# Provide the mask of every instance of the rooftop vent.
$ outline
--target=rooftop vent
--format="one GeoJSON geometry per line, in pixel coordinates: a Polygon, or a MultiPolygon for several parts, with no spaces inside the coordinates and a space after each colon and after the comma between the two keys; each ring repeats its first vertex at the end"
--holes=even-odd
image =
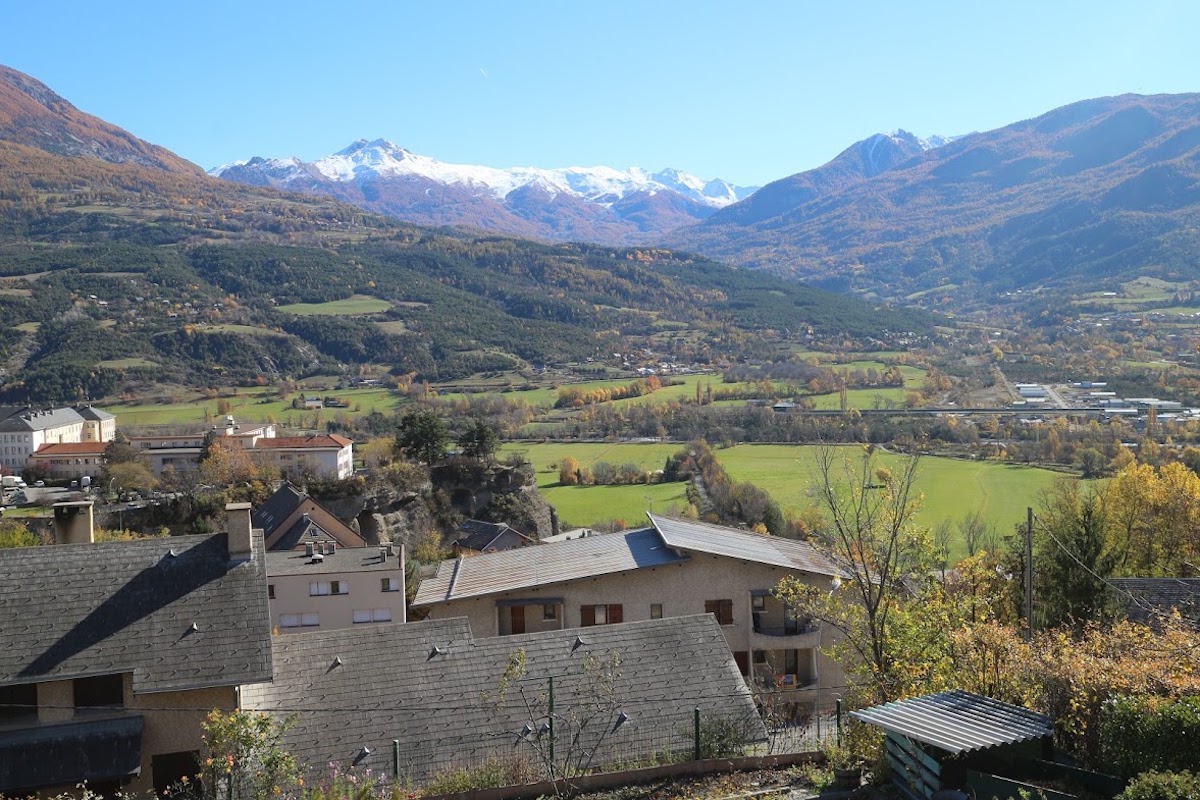
{"type": "Polygon", "coordinates": [[[581,637],[576,637],[572,646],[571,651],[573,652],[583,646],[587,644],[581,637]]]}
{"type": "Polygon", "coordinates": [[[446,655],[449,649],[441,647],[437,645],[434,645],[429,655],[427,660],[430,660],[438,656],[446,655]]]}

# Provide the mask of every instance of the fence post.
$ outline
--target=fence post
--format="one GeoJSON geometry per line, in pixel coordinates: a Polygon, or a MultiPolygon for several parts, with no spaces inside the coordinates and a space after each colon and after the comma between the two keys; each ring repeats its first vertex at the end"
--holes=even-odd
{"type": "Polygon", "coordinates": [[[836,699],[836,729],[837,733],[836,738],[836,743],[840,748],[842,731],[842,700],[840,697],[836,699]]]}
{"type": "Polygon", "coordinates": [[[393,739],[392,742],[393,779],[398,783],[400,774],[400,739],[393,739]]]}
{"type": "Polygon", "coordinates": [[[700,716],[700,709],[697,705],[694,710],[694,760],[698,761],[701,760],[700,716]]]}
{"type": "Polygon", "coordinates": [[[550,675],[549,680],[548,703],[548,712],[549,758],[551,769],[551,777],[553,780],[554,774],[555,752],[554,727],[555,729],[554,706],[554,678],[550,675]]]}

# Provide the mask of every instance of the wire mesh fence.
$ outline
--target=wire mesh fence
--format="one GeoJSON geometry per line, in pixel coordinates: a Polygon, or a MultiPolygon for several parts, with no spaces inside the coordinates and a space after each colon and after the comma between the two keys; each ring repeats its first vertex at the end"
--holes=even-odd
{"type": "MultiPolygon", "coordinates": [[[[560,706],[551,714],[536,708],[520,726],[500,733],[476,729],[429,741],[407,740],[394,746],[388,770],[399,784],[446,792],[568,778],[591,773],[619,771],[698,760],[813,752],[838,736],[838,713],[834,702],[789,701],[773,698],[748,711],[729,712],[716,703],[669,713],[640,714],[637,708],[621,708],[614,705],[560,706]]],[[[377,771],[384,766],[373,759],[377,771]]]]}

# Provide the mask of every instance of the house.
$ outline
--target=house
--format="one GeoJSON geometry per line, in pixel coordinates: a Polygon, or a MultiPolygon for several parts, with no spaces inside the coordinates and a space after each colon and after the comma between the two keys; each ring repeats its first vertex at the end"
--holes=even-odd
{"type": "Polygon", "coordinates": [[[227,533],[93,544],[90,502],[58,504],[55,508],[56,540],[66,544],[0,550],[0,573],[8,577],[0,586],[0,702],[0,792],[9,796],[69,791],[84,780],[96,792],[163,790],[185,774],[194,774],[201,741],[201,722],[208,710],[237,708],[237,686],[271,679],[271,641],[262,539],[251,531],[248,509],[232,509],[227,533]]]}
{"type": "Polygon", "coordinates": [[[89,405],[81,405],[75,407],[76,412],[83,418],[84,424],[82,435],[82,442],[109,442],[114,438],[116,430],[116,418],[113,414],[89,405]]]}
{"type": "Polygon", "coordinates": [[[338,547],[334,541],[310,542],[301,549],[270,551],[266,554],[268,593],[272,623],[279,632],[287,633],[346,628],[377,623],[406,622],[404,549],[402,545],[385,545],[378,548],[359,547],[355,548],[338,547]]]}
{"type": "Polygon", "coordinates": [[[649,514],[649,527],[446,561],[419,586],[412,606],[427,609],[431,619],[466,616],[476,637],[493,637],[707,613],[716,617],[740,672],[762,690],[776,692],[799,713],[810,707],[820,692],[843,684],[842,669],[818,651],[833,641],[834,632],[794,613],[771,593],[786,574],[830,592],[840,571],[808,543],[649,514]]]}
{"type": "Polygon", "coordinates": [[[324,546],[331,543],[338,547],[355,548],[365,547],[368,543],[363,537],[305,493],[285,481],[269,500],[252,513],[253,527],[263,530],[266,547],[270,550],[305,550],[307,544],[324,546]]]}
{"type": "Polygon", "coordinates": [[[472,519],[464,522],[458,529],[459,537],[453,544],[453,550],[456,556],[471,555],[508,550],[538,544],[535,540],[519,532],[504,523],[490,523],[472,519]]]}
{"type": "Polygon", "coordinates": [[[74,443],[43,444],[27,460],[27,468],[39,475],[44,475],[53,479],[78,479],[88,476],[95,477],[100,475],[104,467],[104,455],[108,445],[107,441],[93,441],[74,443]]]}
{"type": "Polygon", "coordinates": [[[1118,590],[1117,599],[1124,607],[1130,619],[1145,624],[1155,625],[1178,614],[1182,621],[1200,630],[1200,578],[1116,578],[1109,582],[1118,590]]]}
{"type": "Polygon", "coordinates": [[[89,441],[84,435],[97,436],[108,435],[109,439],[95,439],[95,441],[110,441],[115,430],[115,419],[100,420],[91,418],[102,415],[111,418],[109,414],[90,407],[82,407],[89,416],[85,417],[75,408],[62,407],[40,410],[25,408],[0,421],[0,467],[11,473],[19,472],[28,466],[29,457],[45,444],[76,443],[89,441]]]}
{"type": "Polygon", "coordinates": [[[256,457],[273,464],[286,472],[307,467],[313,469],[320,476],[342,480],[353,475],[353,442],[347,438],[334,434],[294,437],[261,438],[254,442],[252,451],[256,457]]]}
{"type": "Polygon", "coordinates": [[[410,624],[358,627],[275,638],[272,681],[242,688],[243,707],[294,720],[283,736],[283,745],[300,762],[322,772],[328,763],[370,771],[385,784],[418,785],[441,773],[497,761],[512,765],[522,760],[531,779],[541,774],[533,743],[548,741],[544,692],[553,679],[557,761],[568,762],[595,748],[592,766],[633,762],[671,753],[690,753],[696,709],[702,722],[727,720],[753,742],[767,736],[753,699],[727,649],[720,629],[711,617],[691,616],[608,626],[587,631],[555,630],[502,638],[477,638],[465,619],[429,620],[410,624]],[[520,653],[524,671],[519,681],[511,680],[513,659],[520,653]]]}

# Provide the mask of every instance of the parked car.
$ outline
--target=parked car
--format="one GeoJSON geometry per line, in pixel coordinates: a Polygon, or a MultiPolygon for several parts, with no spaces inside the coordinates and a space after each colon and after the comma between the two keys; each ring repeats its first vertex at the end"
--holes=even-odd
{"type": "Polygon", "coordinates": [[[38,480],[33,484],[35,488],[41,488],[45,487],[45,481],[43,480],[38,480]]]}

